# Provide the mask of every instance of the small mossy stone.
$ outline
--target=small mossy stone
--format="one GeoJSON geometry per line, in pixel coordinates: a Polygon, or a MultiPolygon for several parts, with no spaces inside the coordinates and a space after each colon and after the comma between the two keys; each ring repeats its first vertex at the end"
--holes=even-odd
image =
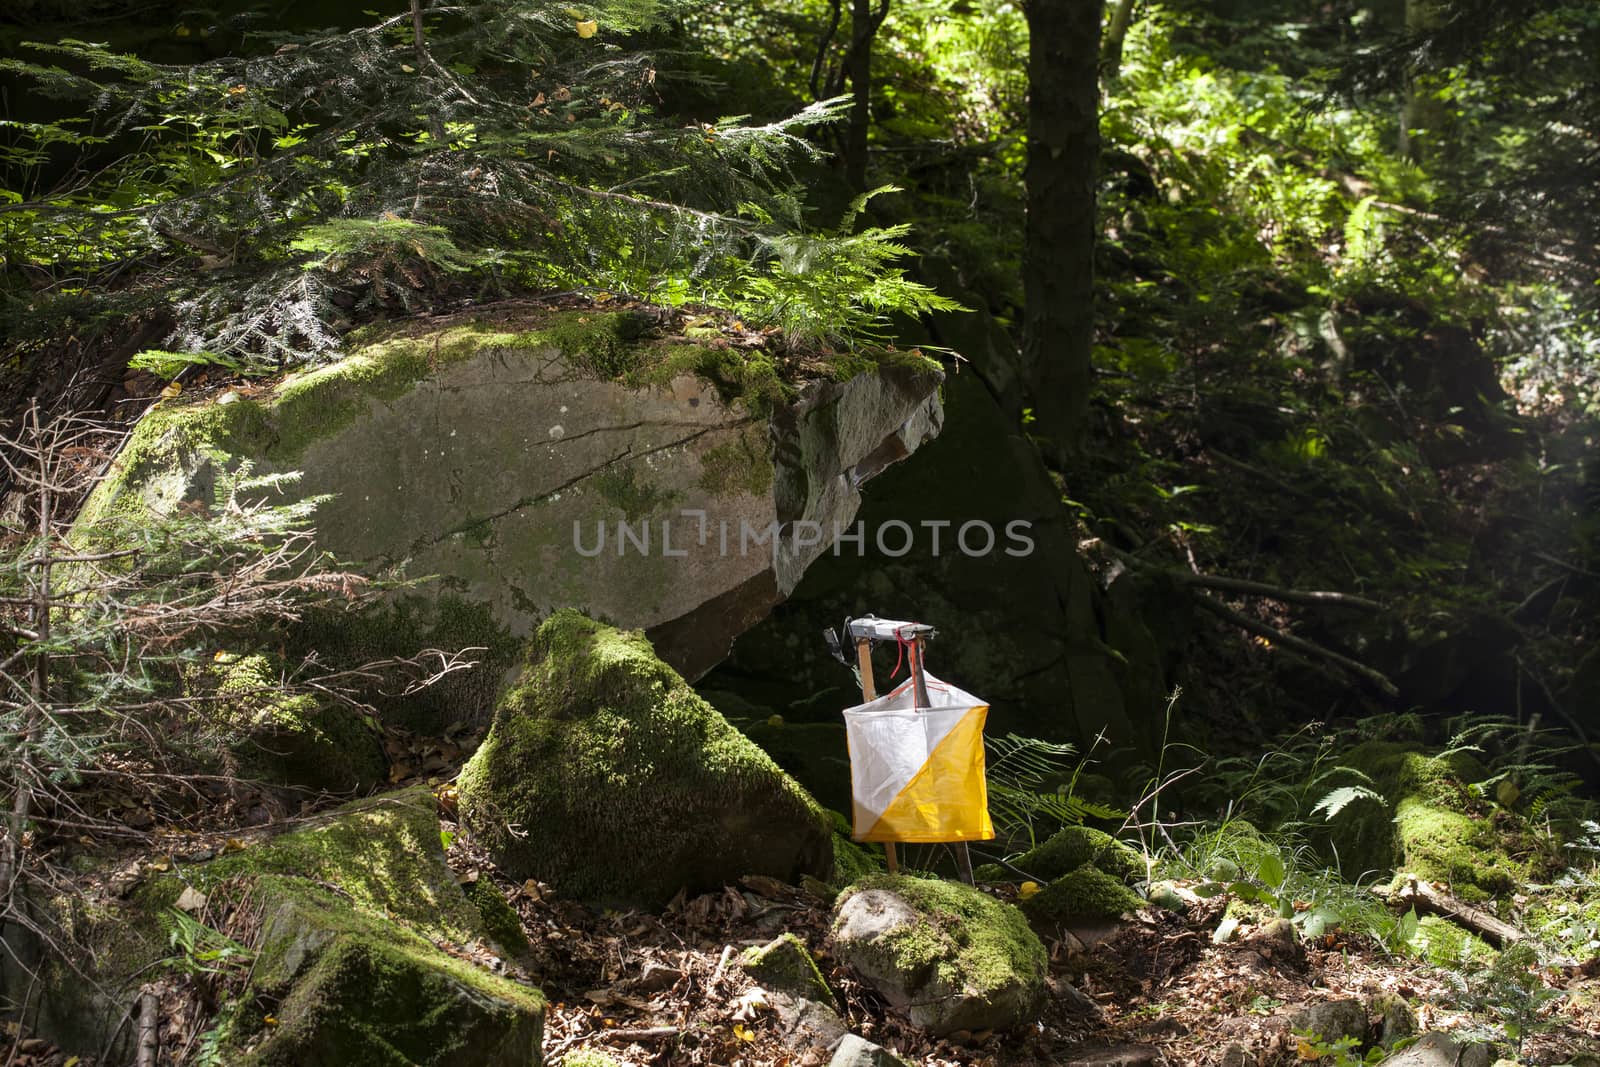
{"type": "Polygon", "coordinates": [[[794,933],[785,933],[764,946],[748,948],[740,959],[741,966],[759,984],[767,988],[827,1004],[833,1004],[833,995],[805,944],[794,933]]]}
{"type": "Polygon", "coordinates": [[[1019,910],[977,889],[957,883],[895,875],[875,875],[849,888],[835,906],[832,930],[836,956],[897,1007],[907,1009],[913,1024],[939,1035],[959,1030],[1006,1029],[1032,1020],[1044,994],[1047,953],[1019,910]]]}
{"type": "Polygon", "coordinates": [[[462,888],[468,900],[475,908],[489,937],[503,949],[518,957],[525,955],[532,950],[520,917],[507,901],[498,886],[488,878],[480,877],[463,884],[462,888]]]}
{"type": "Polygon", "coordinates": [[[1055,880],[1022,902],[1022,907],[1029,917],[1039,921],[1061,922],[1076,918],[1113,918],[1128,912],[1136,911],[1143,906],[1143,901],[1117,878],[1087,862],[1055,880]]]}
{"type": "Polygon", "coordinates": [[[1125,880],[1144,874],[1144,865],[1137,852],[1104,832],[1090,827],[1070,826],[1062,829],[1015,861],[1013,865],[1042,883],[1054,880],[1089,863],[1120,880],[1125,880]]]}
{"type": "Polygon", "coordinates": [[[855,1034],[847,1034],[840,1041],[827,1067],[909,1067],[908,1061],[894,1054],[888,1050],[855,1034]]]}
{"type": "Polygon", "coordinates": [[[661,906],[682,888],[698,891],[720,887],[748,874],[767,874],[795,884],[805,874],[827,879],[835,859],[829,820],[814,799],[662,662],[642,633],[616,630],[568,609],[547,618],[529,644],[526,668],[502,701],[487,737],[461,774],[458,784],[462,819],[508,875],[550,883],[560,894],[591,902],[661,906]]]}
{"type": "Polygon", "coordinates": [[[1368,1034],[1368,1022],[1366,1010],[1361,1001],[1349,998],[1313,1003],[1290,1013],[1289,1024],[1294,1031],[1312,1034],[1324,1042],[1333,1043],[1345,1038],[1353,1038],[1358,1045],[1365,1045],[1368,1034]]]}

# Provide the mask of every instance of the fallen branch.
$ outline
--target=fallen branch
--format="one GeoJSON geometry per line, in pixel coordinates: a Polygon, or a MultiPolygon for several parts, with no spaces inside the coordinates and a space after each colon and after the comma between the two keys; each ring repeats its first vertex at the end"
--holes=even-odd
{"type": "Polygon", "coordinates": [[[1373,668],[1309,641],[1284,632],[1261,621],[1229,607],[1204,593],[1194,592],[1194,599],[1203,608],[1239,627],[1306,657],[1335,664],[1367,681],[1389,697],[1398,697],[1399,690],[1389,678],[1373,668]]]}
{"type": "Polygon", "coordinates": [[[664,1040],[676,1037],[679,1033],[677,1028],[669,1026],[659,1027],[631,1029],[619,1029],[600,1031],[593,1035],[605,1040],[648,1041],[664,1040]]]}
{"type": "Polygon", "coordinates": [[[1270,484],[1292,496],[1308,500],[1317,499],[1315,495],[1304,489],[1294,485],[1260,468],[1230,456],[1214,448],[1208,448],[1207,453],[1227,466],[1251,475],[1270,484]]]}
{"type": "Polygon", "coordinates": [[[137,1024],[136,1067],[156,1067],[159,1050],[158,1026],[159,1022],[159,998],[154,986],[147,985],[141,988],[139,999],[139,1014],[137,1024]]]}
{"type": "Polygon", "coordinates": [[[1243,579],[1220,576],[1172,571],[1173,575],[1184,584],[1223,591],[1264,597],[1290,603],[1344,606],[1375,612],[1383,612],[1384,606],[1378,602],[1361,596],[1333,591],[1300,590],[1243,579]]]}
{"type": "Polygon", "coordinates": [[[1330,605],[1379,612],[1385,610],[1384,604],[1369,598],[1337,591],[1303,590],[1245,579],[1185,571],[1161,567],[1113,547],[1112,551],[1122,560],[1134,568],[1158,572],[1179,584],[1268,598],[1283,602],[1322,606],[1330,605]]]}
{"type": "Polygon", "coordinates": [[[1517,927],[1466,903],[1414,876],[1408,876],[1404,885],[1397,892],[1375,887],[1374,892],[1389,903],[1412,907],[1419,911],[1441,916],[1492,942],[1496,947],[1503,948],[1526,938],[1526,933],[1517,927]]]}

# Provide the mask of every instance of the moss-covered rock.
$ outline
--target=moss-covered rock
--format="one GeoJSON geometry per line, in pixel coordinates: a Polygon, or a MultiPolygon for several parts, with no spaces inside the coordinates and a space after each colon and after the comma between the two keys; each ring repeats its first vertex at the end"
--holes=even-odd
{"type": "Polygon", "coordinates": [[[719,886],[756,872],[795,881],[805,874],[826,879],[834,861],[828,818],[816,802],[660,660],[642,634],[607,627],[569,609],[550,616],[530,644],[526,667],[499,707],[488,735],[457,783],[463,820],[509,875],[551,883],[560,893],[584,900],[660,905],[685,886],[695,890],[719,886]]]}
{"type": "Polygon", "coordinates": [[[1328,842],[1346,875],[1401,869],[1446,887],[1463,899],[1476,902],[1506,892],[1528,876],[1527,866],[1507,853],[1509,828],[1496,827],[1483,804],[1466,786],[1487,776],[1487,770],[1468,752],[1431,755],[1414,743],[1372,741],[1353,748],[1341,762],[1364,773],[1384,799],[1382,804],[1369,800],[1357,801],[1335,816],[1327,828],[1328,842]]]}
{"type": "Polygon", "coordinates": [[[435,799],[427,788],[420,786],[344,805],[307,828],[277,836],[194,869],[189,878],[202,890],[228,878],[276,874],[293,875],[331,886],[359,908],[461,941],[471,941],[483,933],[476,910],[466,899],[444,859],[435,799]]]}
{"type": "Polygon", "coordinates": [[[388,766],[377,732],[363,715],[351,707],[322,700],[309,693],[283,695],[278,686],[282,666],[271,655],[257,653],[243,656],[223,655],[210,668],[221,673],[215,714],[241,775],[273,785],[283,785],[342,792],[367,792],[385,780],[388,766]]]}
{"type": "Polygon", "coordinates": [[[500,947],[515,956],[525,956],[531,948],[520,917],[507,901],[498,886],[489,879],[481,877],[464,883],[463,889],[467,898],[477,911],[484,930],[500,947]]]}
{"type": "Polygon", "coordinates": [[[1124,881],[1143,876],[1146,867],[1138,852],[1103,831],[1083,826],[1067,826],[1012,862],[1011,866],[1025,872],[1041,883],[1052,881],[1089,864],[1118,880],[1124,881]]]}
{"type": "Polygon", "coordinates": [[[1144,902],[1119,879],[1103,871],[1090,862],[1085,864],[1056,879],[1022,902],[1022,908],[1030,918],[1043,922],[1062,922],[1077,918],[1107,918],[1138,910],[1144,902]]]}
{"type": "Polygon", "coordinates": [[[832,837],[834,864],[829,884],[838,889],[842,889],[860,880],[884,870],[878,855],[853,841],[845,834],[835,830],[832,837]]]}
{"type": "Polygon", "coordinates": [[[740,959],[741,966],[757,982],[766,988],[831,1005],[834,1001],[833,995],[805,944],[794,933],[786,933],[765,945],[747,949],[740,959]]]}
{"type": "Polygon", "coordinates": [[[245,1067],[331,1067],[354,1064],[393,1067],[437,1067],[466,1062],[494,1067],[521,1067],[538,1061],[544,1004],[540,993],[489,973],[444,952],[416,932],[357,909],[320,886],[298,879],[272,875],[257,880],[256,891],[268,905],[254,978],[256,1001],[276,1002],[273,1024],[263,1023],[254,1040],[243,1041],[236,1062],[245,1067]]]}
{"type": "Polygon", "coordinates": [[[879,874],[848,889],[836,905],[832,930],[836,955],[894,1005],[907,1010],[913,1023],[938,1035],[958,1030],[1005,1029],[1030,1021],[1042,1001],[1047,963],[1046,951],[1020,911],[974,888],[956,883],[879,874]]]}
{"type": "Polygon", "coordinates": [[[1411,939],[1410,946],[1422,958],[1437,966],[1455,968],[1475,968],[1491,964],[1498,956],[1496,950],[1474,934],[1439,916],[1424,916],[1419,921],[1417,930],[1411,939]]]}
{"type": "MultiPolygon", "coordinates": [[[[203,865],[155,873],[124,900],[56,902],[49,917],[79,947],[77,965],[96,978],[87,984],[68,962],[20,944],[7,945],[42,977],[44,988],[37,1030],[70,1050],[131,1062],[131,1030],[123,1024],[136,990],[174,953],[163,921],[186,888],[235,900],[245,896],[261,914],[261,931],[224,1062],[259,1067],[358,1065],[421,1067],[467,1062],[516,1067],[538,1063],[543,1005],[539,992],[481,970],[439,947],[482,941],[486,927],[445,864],[433,797],[423,788],[348,804],[307,828],[255,844],[203,865]]],[[[9,993],[17,976],[0,967],[0,993],[9,993]]]]}

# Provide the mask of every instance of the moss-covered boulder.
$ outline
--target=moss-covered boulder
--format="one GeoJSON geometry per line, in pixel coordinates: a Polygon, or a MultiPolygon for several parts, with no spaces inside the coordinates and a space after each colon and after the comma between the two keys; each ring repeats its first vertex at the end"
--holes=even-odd
{"type": "Polygon", "coordinates": [[[1139,909],[1145,903],[1119,879],[1088,862],[1052,881],[1038,892],[1023,900],[1021,906],[1026,914],[1037,921],[1057,923],[1089,918],[1111,918],[1139,909]]]}
{"type": "Polygon", "coordinates": [[[1528,868],[1509,853],[1518,830],[1516,817],[1504,811],[1497,823],[1492,804],[1472,794],[1468,784],[1488,777],[1488,772],[1469,752],[1457,751],[1442,755],[1429,754],[1418,744],[1375,741],[1356,746],[1340,762],[1362,772],[1385,801],[1357,800],[1333,817],[1326,828],[1327,842],[1347,876],[1401,869],[1447,888],[1464,900],[1479,901],[1509,891],[1528,876],[1528,868]]]}
{"type": "Polygon", "coordinates": [[[223,1062],[254,1067],[325,1067],[372,1064],[387,1067],[433,1067],[465,1062],[510,1067],[538,1064],[544,1002],[539,992],[467,963],[447,948],[487,942],[487,930],[445,864],[433,796],[425,789],[415,789],[350,804],[305,827],[197,866],[158,870],[125,899],[51,902],[44,917],[73,940],[76,957],[71,962],[18,942],[0,965],[0,996],[22,995],[31,979],[19,964],[36,970],[43,983],[35,1029],[69,1050],[96,1056],[109,1049],[110,1062],[132,1062],[132,1035],[124,1020],[140,987],[176,955],[164,922],[187,889],[211,900],[215,908],[196,914],[204,922],[227,910],[216,902],[245,900],[260,914],[260,932],[250,946],[249,986],[239,998],[223,1062]]]}
{"type": "Polygon", "coordinates": [[[913,1023],[937,1035],[960,1030],[1006,1029],[1031,1021],[1042,1002],[1047,965],[1045,949],[1019,910],[976,889],[962,884],[880,874],[849,888],[835,906],[832,933],[836,956],[894,1005],[907,1011],[913,1023]]]}
{"type": "Polygon", "coordinates": [[[656,906],[683,889],[717,888],[748,874],[767,874],[793,882],[805,875],[826,879],[833,865],[832,829],[823,808],[664,664],[641,633],[615,629],[565,609],[544,622],[528,647],[526,667],[500,705],[487,737],[460,776],[458,787],[463,822],[514,879],[535,878],[576,899],[656,906]]]}
{"type": "Polygon", "coordinates": [[[85,509],[90,516],[114,509],[168,510],[210,498],[219,468],[248,460],[259,473],[301,471],[300,492],[331,496],[316,516],[318,546],[344,560],[438,580],[398,591],[365,624],[347,617],[315,622],[318,638],[344,636],[354,662],[430,647],[485,646],[482,671],[455,673],[429,693],[385,709],[419,729],[474,715],[486,719],[520,643],[555,605],[574,605],[634,627],[648,627],[673,665],[698,675],[726,653],[730,641],[782,599],[857,513],[861,482],[919,447],[942,425],[937,364],[911,356],[837,367],[811,381],[784,381],[771,354],[670,335],[638,311],[553,310],[544,305],[509,302],[461,316],[384,324],[352,337],[342,358],[261,388],[165,399],[142,418],[85,509]]]}
{"type": "Polygon", "coordinates": [[[418,932],[354,908],[321,886],[282,876],[267,876],[257,882],[257,890],[269,904],[253,981],[258,1001],[276,1002],[271,1025],[263,1018],[243,1020],[262,1024],[252,1040],[242,1042],[235,1062],[244,1067],[343,1067],[356,1064],[431,1067],[470,1062],[495,1067],[525,1067],[538,1062],[544,1002],[537,991],[496,976],[442,951],[418,932]]]}
{"type": "Polygon", "coordinates": [[[269,654],[257,653],[242,656],[224,654],[209,667],[220,674],[215,715],[239,774],[269,784],[344,792],[367,792],[386,780],[388,765],[377,730],[358,710],[304,693],[285,695],[279,690],[280,666],[269,654]]]}

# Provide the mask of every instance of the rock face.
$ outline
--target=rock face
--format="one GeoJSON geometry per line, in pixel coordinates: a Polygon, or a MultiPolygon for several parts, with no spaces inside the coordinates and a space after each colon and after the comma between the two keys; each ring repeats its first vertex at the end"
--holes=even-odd
{"type": "Polygon", "coordinates": [[[564,609],[543,623],[529,646],[526,668],[501,703],[487,737],[460,776],[458,787],[462,819],[509,875],[551,883],[561,894],[588,901],[660,906],[684,886],[693,891],[720,887],[748,874],[766,874],[794,882],[806,875],[826,879],[833,865],[832,825],[813,799],[657,657],[643,634],[608,627],[564,609]]]}
{"type": "Polygon", "coordinates": [[[21,964],[38,969],[43,984],[36,1030],[70,1050],[132,1063],[134,1038],[124,1021],[141,985],[174,953],[161,918],[184,899],[206,901],[205,921],[216,923],[243,899],[260,908],[261,930],[250,965],[249,987],[220,1062],[250,1067],[336,1067],[351,1064],[433,1067],[466,1062],[497,1067],[526,1067],[539,1063],[544,1004],[540,993],[458,959],[434,944],[485,942],[487,933],[444,862],[434,797],[424,788],[348,805],[314,828],[286,834],[202,865],[149,878],[126,900],[100,904],[71,918],[75,934],[96,953],[95,983],[86,983],[65,963],[20,943],[0,960],[0,995],[20,999],[30,982],[21,964]],[[261,1006],[269,1005],[277,1023],[267,1024],[261,1006]]]}
{"type": "MultiPolygon", "coordinates": [[[[810,381],[793,394],[781,384],[770,356],[727,348],[726,342],[652,339],[638,313],[548,312],[507,304],[470,319],[435,319],[368,336],[338,363],[292,375],[269,390],[164,401],[145,416],[87,507],[91,510],[145,504],[162,510],[209,498],[218,468],[249,460],[258,472],[300,470],[299,492],[334,495],[317,512],[318,545],[345,560],[438,578],[391,602],[388,614],[355,633],[345,619],[335,629],[357,652],[387,652],[449,642],[489,646],[491,666],[508,667],[517,645],[553,609],[569,605],[651,633],[670,663],[693,677],[720,659],[732,638],[762,618],[856,515],[862,483],[939,432],[938,368],[919,357],[863,366],[846,381],[810,381]]],[[[470,692],[439,690],[432,710],[458,716],[488,709],[502,678],[491,668],[470,692]]]]}
{"type": "Polygon", "coordinates": [[[847,890],[836,907],[832,933],[837,957],[855,969],[862,979],[896,1006],[908,1010],[912,1022],[936,1035],[960,1030],[1007,1029],[1032,1019],[1043,997],[1047,965],[1046,951],[1019,911],[977,890],[960,884],[884,875],[872,877],[847,890]]]}

